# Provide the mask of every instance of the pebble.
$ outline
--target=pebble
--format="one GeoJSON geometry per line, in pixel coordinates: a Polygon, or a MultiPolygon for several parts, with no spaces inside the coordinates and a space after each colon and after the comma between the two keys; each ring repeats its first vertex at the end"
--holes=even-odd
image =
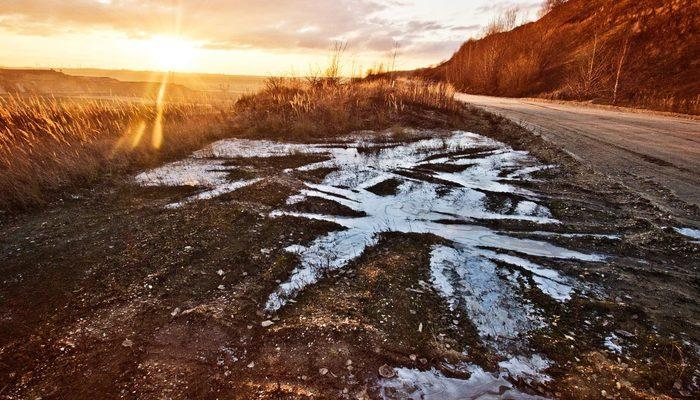
{"type": "Polygon", "coordinates": [[[225,288],[226,287],[222,284],[223,285],[219,285],[218,288],[220,290],[224,290],[225,288]]]}
{"type": "Polygon", "coordinates": [[[390,367],[386,364],[385,364],[380,367],[378,371],[380,376],[381,376],[388,379],[388,378],[392,378],[396,376],[396,372],[390,367]]]}
{"type": "Polygon", "coordinates": [[[321,368],[320,370],[319,368],[319,372],[321,375],[325,375],[330,371],[326,368],[321,368]]]}
{"type": "Polygon", "coordinates": [[[129,339],[125,339],[122,343],[122,346],[125,347],[132,347],[134,342],[129,339]]]}
{"type": "Polygon", "coordinates": [[[217,273],[219,276],[223,276],[225,274],[223,270],[221,269],[220,268],[217,272],[217,273]]]}
{"type": "Polygon", "coordinates": [[[178,307],[176,308],[172,311],[170,315],[173,317],[177,316],[180,312],[182,310],[178,307]]]}
{"type": "Polygon", "coordinates": [[[250,368],[254,368],[255,364],[256,363],[252,362],[248,364],[247,367],[250,368]]]}
{"type": "Polygon", "coordinates": [[[262,327],[266,328],[275,324],[273,323],[275,322],[268,320],[264,321],[261,324],[262,327]]]}

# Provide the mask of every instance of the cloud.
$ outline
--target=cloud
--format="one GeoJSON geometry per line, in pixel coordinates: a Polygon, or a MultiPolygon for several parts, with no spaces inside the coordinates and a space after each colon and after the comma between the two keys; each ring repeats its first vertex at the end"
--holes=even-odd
{"type": "Polygon", "coordinates": [[[333,1],[289,0],[261,1],[257,0],[0,0],[0,24],[3,28],[24,34],[51,35],[60,33],[110,30],[119,32],[131,38],[135,38],[182,33],[182,35],[200,42],[204,48],[225,50],[250,48],[280,50],[307,49],[326,49],[332,40],[348,40],[356,50],[382,51],[392,48],[394,41],[412,41],[416,32],[425,35],[435,31],[455,29],[435,21],[411,21],[404,23],[375,18],[376,14],[398,4],[394,1],[368,0],[337,0],[333,1]]]}
{"type": "Polygon", "coordinates": [[[413,12],[414,3],[393,0],[0,0],[0,29],[12,31],[20,34],[49,36],[67,33],[78,33],[87,40],[100,40],[99,32],[112,31],[131,39],[146,39],[160,35],[180,35],[195,41],[202,49],[219,51],[252,49],[277,53],[314,53],[327,52],[333,41],[348,41],[350,53],[384,57],[399,43],[403,59],[430,61],[449,56],[470,33],[481,28],[479,24],[463,25],[453,18],[450,22],[413,12]],[[396,11],[412,11],[412,18],[396,11]]]}

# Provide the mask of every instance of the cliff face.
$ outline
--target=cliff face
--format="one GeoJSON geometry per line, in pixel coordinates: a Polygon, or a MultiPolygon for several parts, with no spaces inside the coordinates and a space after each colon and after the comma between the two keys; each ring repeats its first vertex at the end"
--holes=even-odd
{"type": "Polygon", "coordinates": [[[463,44],[450,60],[436,67],[415,71],[419,75],[431,79],[448,81],[461,90],[472,93],[516,97],[532,96],[565,99],[587,100],[689,113],[700,113],[700,0],[571,0],[538,20],[507,32],[495,34],[479,40],[471,40],[463,44]]]}

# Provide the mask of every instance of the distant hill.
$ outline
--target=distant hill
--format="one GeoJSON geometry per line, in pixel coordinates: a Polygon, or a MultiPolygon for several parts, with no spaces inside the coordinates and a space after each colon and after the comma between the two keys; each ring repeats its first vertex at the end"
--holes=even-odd
{"type": "Polygon", "coordinates": [[[700,113],[700,0],[571,0],[555,8],[539,20],[519,27],[511,31],[492,34],[479,40],[469,40],[447,61],[435,67],[412,72],[423,77],[450,82],[459,89],[471,93],[515,97],[541,97],[572,100],[593,100],[599,102],[696,114],[700,113]]]}
{"type": "MultiPolygon", "coordinates": [[[[243,94],[257,92],[264,84],[266,77],[258,76],[249,76],[218,74],[190,73],[168,73],[169,82],[187,87],[196,91],[215,92],[233,94],[243,94]]],[[[78,69],[60,69],[60,71],[71,75],[97,77],[107,77],[116,79],[121,81],[142,82],[161,82],[164,76],[164,72],[142,71],[97,69],[82,68],[78,69]]]]}
{"type": "MultiPolygon", "coordinates": [[[[157,82],[123,82],[116,79],[104,77],[96,77],[74,76],[53,70],[25,69],[0,69],[0,94],[74,96],[104,96],[157,98],[161,85],[157,82]]],[[[169,83],[166,87],[166,93],[169,98],[185,98],[198,93],[182,85],[169,83]]]]}

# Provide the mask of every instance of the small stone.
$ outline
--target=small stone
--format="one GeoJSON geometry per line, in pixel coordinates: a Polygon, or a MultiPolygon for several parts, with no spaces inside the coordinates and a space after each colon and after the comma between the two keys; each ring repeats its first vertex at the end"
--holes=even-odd
{"type": "Polygon", "coordinates": [[[409,357],[410,360],[415,362],[417,360],[417,356],[414,354],[410,354],[409,357]]]}
{"type": "Polygon", "coordinates": [[[622,387],[621,383],[619,381],[615,383],[617,384],[615,385],[617,390],[620,390],[622,387]]]}
{"type": "Polygon", "coordinates": [[[349,358],[346,362],[346,365],[349,366],[353,364],[352,360],[350,359],[349,358]]]}
{"type": "Polygon", "coordinates": [[[185,246],[184,249],[186,251],[190,251],[194,248],[191,246],[185,246]]]}
{"type": "Polygon", "coordinates": [[[601,396],[603,397],[607,397],[607,393],[606,390],[601,390],[601,396]]]}
{"type": "Polygon", "coordinates": [[[129,339],[125,339],[122,343],[122,346],[125,347],[132,347],[134,342],[129,339]]]}
{"type": "Polygon", "coordinates": [[[255,364],[256,363],[252,362],[248,364],[247,367],[250,368],[254,368],[255,364]]]}
{"type": "Polygon", "coordinates": [[[392,378],[396,376],[396,372],[390,367],[386,364],[383,364],[379,369],[379,375],[386,379],[392,378]]]}
{"type": "Polygon", "coordinates": [[[635,336],[634,334],[624,330],[620,329],[619,329],[614,332],[623,337],[630,338],[631,338],[635,336]]]}
{"type": "Polygon", "coordinates": [[[182,310],[178,307],[176,308],[172,311],[170,315],[173,317],[177,316],[180,312],[182,310]]]}
{"type": "Polygon", "coordinates": [[[326,368],[322,368],[320,369],[319,370],[319,374],[321,375],[325,375],[330,371],[326,368]]]}
{"type": "Polygon", "coordinates": [[[223,285],[219,285],[218,288],[220,290],[224,290],[225,288],[226,287],[222,284],[223,285]]]}
{"type": "Polygon", "coordinates": [[[423,329],[423,324],[421,323],[423,322],[419,323],[418,332],[421,333],[422,333],[423,329]]]}
{"type": "Polygon", "coordinates": [[[261,324],[262,327],[266,328],[275,324],[273,323],[275,322],[268,320],[264,321],[261,324]]]}
{"type": "Polygon", "coordinates": [[[226,273],[221,269],[220,268],[217,272],[217,274],[220,276],[222,276],[226,273]]]}

